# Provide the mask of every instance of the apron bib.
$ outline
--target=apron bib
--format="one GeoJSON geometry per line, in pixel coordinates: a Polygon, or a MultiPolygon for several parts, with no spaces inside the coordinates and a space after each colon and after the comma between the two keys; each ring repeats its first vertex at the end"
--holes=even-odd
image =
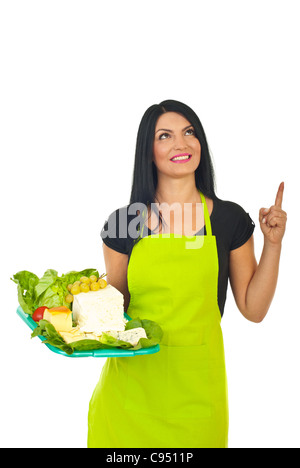
{"type": "Polygon", "coordinates": [[[207,236],[185,236],[173,234],[155,234],[142,238],[133,248],[128,267],[128,286],[131,297],[127,313],[130,317],[154,320],[162,327],[164,334],[158,354],[130,357],[108,358],[102,370],[101,377],[90,401],[88,447],[115,448],[228,448],[228,407],[226,371],[220,311],[218,305],[218,257],[216,239],[212,234],[209,214],[204,196],[201,192],[207,236]]]}

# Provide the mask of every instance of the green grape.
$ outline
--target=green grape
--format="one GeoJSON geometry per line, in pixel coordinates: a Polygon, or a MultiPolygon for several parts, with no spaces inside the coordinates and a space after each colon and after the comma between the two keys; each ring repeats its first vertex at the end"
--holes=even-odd
{"type": "Polygon", "coordinates": [[[100,284],[96,281],[97,282],[92,282],[90,286],[91,291],[96,291],[100,290],[100,284]]]}
{"type": "Polygon", "coordinates": [[[73,301],[73,296],[72,294],[68,294],[65,298],[65,301],[68,303],[72,303],[73,301]]]}
{"type": "Polygon", "coordinates": [[[88,284],[89,286],[90,282],[90,279],[88,277],[84,276],[80,278],[80,282],[83,283],[88,284]]]}
{"type": "Polygon", "coordinates": [[[90,289],[89,284],[82,282],[80,286],[80,288],[81,292],[82,292],[86,293],[90,291],[90,289]]]}
{"type": "Polygon", "coordinates": [[[71,291],[70,291],[72,295],[76,295],[80,293],[81,291],[80,286],[76,284],[76,285],[74,284],[71,289],[71,291]]]}
{"type": "Polygon", "coordinates": [[[107,285],[107,281],[102,278],[98,280],[98,282],[100,286],[101,289],[104,289],[107,285]]]}

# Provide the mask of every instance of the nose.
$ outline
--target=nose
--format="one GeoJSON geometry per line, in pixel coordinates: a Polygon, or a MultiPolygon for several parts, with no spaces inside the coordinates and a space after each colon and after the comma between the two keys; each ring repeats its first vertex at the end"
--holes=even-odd
{"type": "Polygon", "coordinates": [[[181,135],[175,137],[175,149],[179,149],[186,148],[187,146],[186,142],[183,136],[181,135]]]}

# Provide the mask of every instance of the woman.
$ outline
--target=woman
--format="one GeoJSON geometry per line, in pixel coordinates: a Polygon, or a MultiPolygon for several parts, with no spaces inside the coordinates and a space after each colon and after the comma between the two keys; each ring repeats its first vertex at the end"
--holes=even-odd
{"type": "Polygon", "coordinates": [[[121,448],[125,447],[144,448],[224,448],[228,446],[228,411],[226,373],[221,324],[229,278],[237,307],[249,321],[261,322],[269,309],[276,287],[282,238],[284,234],[287,216],[282,209],[283,182],[279,188],[274,205],[268,209],[261,209],[259,215],[260,226],[264,236],[263,252],[258,266],[255,258],[253,236],[254,224],[249,215],[236,203],[220,200],[215,194],[213,168],[204,131],[197,115],[186,105],[177,101],[169,100],[150,107],[145,113],[139,128],[130,205],[116,210],[109,218],[102,231],[103,246],[108,282],[124,294],[125,309],[130,317],[146,318],[158,322],[164,331],[160,352],[152,355],[107,359],[90,403],[88,447],[121,448]],[[129,208],[138,202],[147,209],[142,213],[138,210],[140,222],[136,237],[127,228],[127,235],[119,235],[135,216],[129,208]]]}

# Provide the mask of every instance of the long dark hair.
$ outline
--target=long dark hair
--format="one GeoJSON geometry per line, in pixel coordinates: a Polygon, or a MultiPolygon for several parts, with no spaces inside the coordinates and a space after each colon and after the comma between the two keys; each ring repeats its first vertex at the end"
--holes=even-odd
{"type": "MultiPolygon", "coordinates": [[[[195,172],[195,179],[196,187],[206,196],[212,199],[216,199],[215,188],[215,175],[206,137],[203,127],[198,116],[190,107],[183,103],[175,100],[166,100],[158,104],[154,104],[147,109],[142,118],[138,130],[135,155],[135,159],[130,200],[130,204],[139,202],[145,205],[153,204],[157,203],[155,196],[157,184],[157,168],[152,160],[155,129],[158,118],[163,114],[169,112],[175,112],[184,116],[194,128],[196,137],[199,141],[201,146],[201,158],[200,163],[195,172]]],[[[159,213],[160,221],[161,217],[159,213]]]]}

